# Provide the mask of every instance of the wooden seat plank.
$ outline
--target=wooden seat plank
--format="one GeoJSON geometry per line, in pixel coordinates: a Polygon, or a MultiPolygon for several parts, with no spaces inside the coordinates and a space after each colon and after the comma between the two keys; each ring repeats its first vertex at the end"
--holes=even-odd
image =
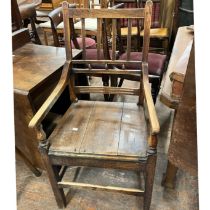
{"type": "Polygon", "coordinates": [[[147,135],[147,129],[143,108],[134,103],[124,103],[122,118],[121,125],[120,139],[118,151],[118,155],[135,156],[142,156],[140,157],[146,156],[146,151],[147,145],[145,140],[147,135]]]}
{"type": "Polygon", "coordinates": [[[95,104],[94,110],[92,113],[86,132],[85,137],[80,149],[80,153],[90,153],[94,154],[113,155],[117,155],[117,151],[118,147],[120,132],[120,124],[122,115],[122,111],[123,103],[119,102],[110,103],[108,102],[98,102],[98,100],[95,104]]]}
{"type": "Polygon", "coordinates": [[[58,152],[61,151],[64,153],[78,153],[82,141],[87,127],[90,116],[94,106],[94,102],[90,101],[79,101],[78,103],[72,104],[70,109],[67,112],[60,123],[60,125],[64,125],[55,129],[51,136],[51,145],[50,150],[58,152]]]}

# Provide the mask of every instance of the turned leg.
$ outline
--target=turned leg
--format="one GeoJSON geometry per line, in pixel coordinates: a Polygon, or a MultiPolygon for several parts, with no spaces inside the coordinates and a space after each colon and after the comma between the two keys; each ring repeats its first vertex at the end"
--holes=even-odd
{"type": "Polygon", "coordinates": [[[48,147],[49,147],[47,143],[40,143],[39,145],[39,149],[41,153],[45,167],[47,171],[49,179],[50,182],[53,190],[56,201],[59,208],[64,208],[66,205],[66,200],[64,192],[62,188],[59,188],[57,183],[60,179],[58,172],[59,171],[57,168],[57,167],[52,166],[51,162],[48,155],[48,147]]]}
{"type": "Polygon", "coordinates": [[[167,170],[166,168],[166,173],[163,174],[162,185],[163,186],[169,188],[174,189],[175,187],[176,174],[178,169],[177,167],[170,163],[170,161],[168,161],[167,170]]]}
{"type": "Polygon", "coordinates": [[[154,150],[154,154],[149,155],[148,158],[146,167],[145,180],[145,185],[144,202],[144,210],[148,210],[150,209],[151,201],[152,196],[153,186],[155,171],[156,161],[157,157],[154,150]]]}

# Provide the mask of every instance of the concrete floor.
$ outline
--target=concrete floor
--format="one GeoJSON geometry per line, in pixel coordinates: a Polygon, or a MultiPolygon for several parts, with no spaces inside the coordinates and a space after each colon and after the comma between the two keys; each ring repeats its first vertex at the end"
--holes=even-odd
{"type": "MultiPolygon", "coordinates": [[[[175,189],[166,189],[161,186],[162,176],[166,169],[167,161],[167,156],[168,146],[170,142],[171,128],[173,117],[173,111],[161,103],[158,98],[156,105],[157,112],[161,127],[161,131],[159,135],[158,152],[158,156],[153,193],[152,198],[151,210],[199,210],[198,199],[198,178],[191,176],[182,170],[178,170],[175,189]]],[[[18,160],[16,164],[17,206],[17,210],[58,210],[52,190],[45,171],[44,171],[40,177],[35,177],[23,162],[18,160]]],[[[79,190],[73,189],[69,195],[68,204],[66,209],[71,210],[128,210],[143,209],[142,206],[143,201],[135,196],[121,194],[117,193],[104,192],[89,190],[79,190]]],[[[125,171],[117,171],[100,169],[82,168],[78,176],[78,180],[86,182],[92,182],[96,184],[111,184],[128,186],[133,187],[138,184],[137,179],[137,174],[125,171]]],[[[127,101],[131,99],[135,101],[137,98],[130,96],[132,97],[115,97],[115,100],[120,101],[127,101]]],[[[75,168],[73,168],[68,170],[67,177],[72,179],[75,168]]],[[[91,96],[92,101],[96,98],[100,100],[104,100],[102,95],[91,96]]],[[[89,81],[93,84],[100,82],[98,79],[93,78],[89,81]]],[[[39,32],[43,41],[40,30],[39,32]]]]}

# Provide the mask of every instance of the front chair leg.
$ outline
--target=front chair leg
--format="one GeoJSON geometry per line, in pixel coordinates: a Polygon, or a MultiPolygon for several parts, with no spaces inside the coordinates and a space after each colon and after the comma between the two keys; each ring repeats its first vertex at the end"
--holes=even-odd
{"type": "Polygon", "coordinates": [[[153,186],[155,171],[156,161],[157,157],[156,154],[152,154],[148,156],[148,158],[146,168],[145,186],[144,201],[144,210],[148,210],[150,209],[151,201],[152,196],[153,186]]]}
{"type": "Polygon", "coordinates": [[[39,145],[39,150],[42,156],[43,161],[45,166],[45,168],[47,171],[49,180],[51,184],[57,204],[59,208],[63,208],[66,207],[66,200],[64,192],[62,188],[59,188],[57,183],[59,180],[59,176],[56,169],[54,168],[53,167],[49,158],[48,154],[48,150],[49,146],[48,143],[41,142],[39,145]]]}

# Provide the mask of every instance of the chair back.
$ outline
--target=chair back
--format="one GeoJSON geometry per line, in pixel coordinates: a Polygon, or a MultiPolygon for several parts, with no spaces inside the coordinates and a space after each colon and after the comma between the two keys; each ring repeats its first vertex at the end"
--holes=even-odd
{"type": "Polygon", "coordinates": [[[144,8],[122,9],[82,9],[69,8],[68,2],[63,2],[62,6],[63,8],[64,32],[66,55],[66,62],[70,63],[69,76],[70,74],[71,99],[76,100],[75,94],[88,93],[119,94],[132,95],[136,95],[140,96],[140,93],[143,93],[142,88],[126,88],[114,87],[74,86],[74,74],[99,75],[114,75],[118,76],[123,75],[133,75],[137,74],[141,77],[140,85],[144,79],[148,78],[148,70],[143,71],[143,77],[142,74],[142,70],[136,70],[126,69],[125,66],[132,63],[139,64],[140,68],[138,69],[144,69],[143,66],[147,66],[150,36],[150,32],[152,8],[152,1],[148,0],[146,3],[144,8]],[[137,61],[133,61],[130,59],[131,51],[131,34],[132,20],[135,19],[144,20],[144,31],[142,51],[142,59],[137,61]],[[97,60],[87,60],[87,50],[85,47],[85,18],[97,18],[97,60]],[[70,23],[76,18],[80,18],[81,20],[82,27],[81,31],[83,51],[82,60],[73,60],[72,52],[71,39],[72,34],[71,32],[72,28],[70,23]],[[117,49],[118,29],[119,21],[123,18],[128,19],[128,25],[127,48],[125,51],[127,55],[125,60],[119,60],[116,53],[117,49]],[[111,21],[112,33],[111,45],[107,37],[106,25],[107,21],[111,21]],[[102,69],[92,69],[91,65],[99,64],[105,67],[102,69]],[[84,65],[88,68],[76,68],[74,64],[84,65]]]}
{"type": "Polygon", "coordinates": [[[12,33],[12,49],[13,51],[21,47],[25,44],[31,42],[30,38],[29,29],[27,28],[23,28],[21,29],[20,29],[12,33]]]}

